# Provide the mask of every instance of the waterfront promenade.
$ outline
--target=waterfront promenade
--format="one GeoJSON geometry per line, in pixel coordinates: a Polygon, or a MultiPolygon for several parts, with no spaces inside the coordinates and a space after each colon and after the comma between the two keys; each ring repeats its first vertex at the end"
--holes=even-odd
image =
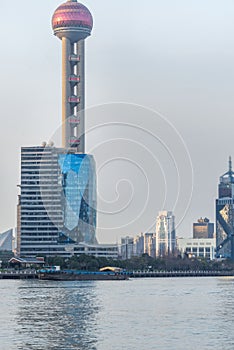
{"type": "Polygon", "coordinates": [[[6,271],[0,271],[0,280],[11,279],[36,279],[38,278],[38,274],[37,271],[33,270],[27,271],[28,270],[20,271],[10,271],[4,270],[6,271]]]}
{"type": "Polygon", "coordinates": [[[130,278],[163,278],[182,277],[216,277],[234,276],[234,271],[217,271],[197,270],[192,271],[191,270],[187,271],[133,271],[128,273],[130,278]]]}
{"type": "MultiPolygon", "coordinates": [[[[125,274],[130,278],[166,278],[187,277],[226,277],[230,276],[230,277],[234,276],[234,271],[219,271],[196,270],[192,271],[129,271],[125,274]]],[[[10,271],[4,270],[6,271],[0,271],[0,280],[13,279],[38,279],[39,273],[35,270],[10,271]]]]}

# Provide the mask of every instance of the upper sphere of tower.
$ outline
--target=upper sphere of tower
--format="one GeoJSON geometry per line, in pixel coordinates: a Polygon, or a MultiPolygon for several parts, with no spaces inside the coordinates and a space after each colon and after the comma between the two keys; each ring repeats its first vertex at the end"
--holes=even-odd
{"type": "Polygon", "coordinates": [[[77,41],[83,39],[84,39],[90,35],[93,27],[93,19],[91,14],[87,7],[82,4],[77,2],[77,0],[68,0],[68,1],[59,6],[55,11],[52,18],[52,25],[55,35],[61,39],[62,37],[66,37],[73,41],[77,41]]]}

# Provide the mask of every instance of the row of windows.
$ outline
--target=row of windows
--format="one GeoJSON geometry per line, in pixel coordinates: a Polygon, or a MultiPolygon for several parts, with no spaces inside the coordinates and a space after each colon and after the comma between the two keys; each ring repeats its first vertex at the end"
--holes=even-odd
{"type": "Polygon", "coordinates": [[[186,248],[186,252],[191,252],[195,253],[199,251],[199,252],[204,253],[204,250],[206,253],[210,253],[211,252],[211,248],[204,248],[206,249],[202,248],[186,248]]]}
{"type": "Polygon", "coordinates": [[[57,227],[51,225],[51,227],[44,227],[38,228],[40,227],[28,228],[22,228],[21,226],[21,235],[26,234],[36,235],[38,233],[43,234],[41,233],[46,233],[46,231],[49,235],[58,232],[58,228],[55,228],[57,227]]]}
{"type": "MultiPolygon", "coordinates": [[[[39,221],[48,220],[48,214],[47,216],[39,215],[30,213],[28,214],[21,215],[21,220],[23,221],[27,220],[29,222],[34,222],[32,221],[36,222],[39,221]]],[[[61,219],[61,216],[62,214],[57,213],[53,215],[53,220],[57,219],[57,220],[61,219]]]]}
{"type": "Polygon", "coordinates": [[[46,240],[44,239],[42,240],[31,240],[30,242],[26,242],[22,241],[21,243],[21,247],[28,246],[37,245],[41,244],[39,245],[46,245],[50,244],[55,245],[57,242],[56,238],[53,242],[51,239],[46,240]]]}
{"type": "Polygon", "coordinates": [[[187,243],[187,246],[211,246],[212,244],[208,242],[204,243],[200,242],[198,243],[187,243]]]}
{"type": "Polygon", "coordinates": [[[21,247],[21,254],[22,256],[24,252],[31,252],[35,254],[37,253],[35,252],[47,252],[49,253],[53,251],[56,252],[60,252],[61,249],[55,248],[32,248],[34,247],[30,248],[27,248],[21,247]]]}
{"type": "Polygon", "coordinates": [[[53,240],[57,239],[58,235],[58,232],[55,232],[50,234],[50,233],[45,234],[39,233],[41,234],[36,233],[32,235],[26,234],[21,235],[21,241],[26,241],[26,242],[31,240],[40,241],[44,239],[55,239],[53,240]]]}
{"type": "Polygon", "coordinates": [[[35,225],[39,230],[41,227],[50,228],[51,226],[54,227],[54,223],[50,222],[51,221],[43,222],[33,221],[35,222],[22,222],[21,225],[21,229],[28,229],[30,227],[35,228],[35,225]]]}
{"type": "Polygon", "coordinates": [[[52,213],[57,213],[57,209],[53,209],[52,211],[52,209],[48,210],[48,211],[41,207],[40,208],[30,207],[26,208],[25,207],[21,208],[21,214],[28,214],[26,213],[30,212],[37,215],[47,215],[47,213],[54,214],[52,213]]]}
{"type": "Polygon", "coordinates": [[[58,164],[57,159],[58,158],[46,157],[25,157],[21,158],[21,164],[42,164],[40,163],[47,164],[58,164]]]}

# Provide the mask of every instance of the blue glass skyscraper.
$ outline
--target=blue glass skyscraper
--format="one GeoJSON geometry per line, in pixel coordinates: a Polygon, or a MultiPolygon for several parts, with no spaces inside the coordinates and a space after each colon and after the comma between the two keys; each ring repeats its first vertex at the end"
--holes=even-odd
{"type": "Polygon", "coordinates": [[[73,253],[78,245],[82,242],[89,244],[96,244],[96,173],[94,157],[90,155],[76,153],[74,150],[68,150],[44,145],[37,147],[23,147],[21,151],[21,193],[18,207],[17,248],[18,255],[25,256],[35,256],[42,255],[51,256],[55,255],[66,256],[73,253]]]}

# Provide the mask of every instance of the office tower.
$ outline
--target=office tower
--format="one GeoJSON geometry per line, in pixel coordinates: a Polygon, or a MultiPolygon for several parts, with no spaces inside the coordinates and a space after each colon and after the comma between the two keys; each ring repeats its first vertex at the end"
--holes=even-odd
{"type": "Polygon", "coordinates": [[[120,253],[123,260],[131,259],[134,254],[134,238],[127,236],[121,238],[121,242],[120,253]]]}
{"type": "Polygon", "coordinates": [[[221,176],[218,188],[218,198],[216,201],[216,256],[219,257],[232,258],[234,261],[234,217],[233,219],[234,211],[234,173],[232,169],[232,161],[230,156],[229,161],[229,170],[225,174],[221,176]]]}
{"type": "Polygon", "coordinates": [[[176,243],[175,222],[175,218],[172,212],[168,211],[161,211],[158,215],[156,222],[156,257],[158,257],[173,256],[175,253],[176,243]]]}
{"type": "Polygon", "coordinates": [[[134,256],[142,256],[144,253],[144,236],[142,232],[141,234],[136,236],[134,239],[134,256]]]}
{"type": "Polygon", "coordinates": [[[147,254],[152,257],[155,258],[156,254],[156,238],[155,233],[145,233],[144,236],[144,253],[147,254]]]}
{"type": "Polygon", "coordinates": [[[74,153],[51,146],[43,145],[39,147],[24,147],[21,151],[21,194],[19,198],[18,219],[18,228],[21,232],[17,241],[17,253],[22,256],[51,255],[67,255],[68,250],[74,251],[76,245],[82,242],[92,244],[96,243],[95,233],[96,221],[96,187],[95,164],[92,156],[83,154],[74,153]]]}
{"type": "Polygon", "coordinates": [[[13,229],[11,229],[5,232],[1,233],[0,234],[0,251],[13,251],[13,229]]]}
{"type": "Polygon", "coordinates": [[[210,238],[210,239],[214,238],[214,223],[210,223],[210,220],[207,218],[201,218],[199,219],[198,219],[197,223],[193,223],[193,238],[195,239],[199,238],[199,239],[203,238],[206,239],[210,238]]]}
{"type": "Polygon", "coordinates": [[[57,8],[52,17],[52,26],[54,33],[62,42],[62,136],[63,148],[55,147],[51,144],[33,147],[22,147],[21,152],[21,177],[19,201],[17,209],[17,254],[26,257],[42,255],[60,255],[65,256],[72,255],[81,250],[78,243],[91,244],[96,244],[96,175],[95,162],[92,155],[85,154],[85,40],[91,33],[93,25],[92,15],[86,7],[75,0],[69,0],[57,8]]]}

